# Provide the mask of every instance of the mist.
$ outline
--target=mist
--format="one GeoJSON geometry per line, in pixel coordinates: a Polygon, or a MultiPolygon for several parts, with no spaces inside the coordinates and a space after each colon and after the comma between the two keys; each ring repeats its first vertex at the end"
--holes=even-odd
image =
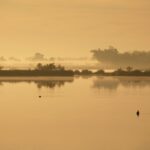
{"type": "Polygon", "coordinates": [[[26,60],[38,62],[39,61],[46,61],[47,60],[44,55],[45,54],[39,53],[38,52],[34,54],[34,56],[26,58],[26,60]]]}
{"type": "Polygon", "coordinates": [[[124,68],[125,67],[130,66],[136,69],[149,69],[150,67],[150,51],[140,51],[126,52],[122,53],[118,51],[119,50],[113,47],[110,47],[106,49],[97,49],[91,50],[92,55],[93,59],[97,60],[101,66],[105,68],[114,69],[120,67],[124,68]]]}
{"type": "Polygon", "coordinates": [[[1,67],[2,66],[6,69],[34,69],[38,62],[39,63],[46,64],[50,63],[54,63],[58,65],[60,64],[64,66],[65,68],[70,69],[92,69],[97,66],[94,65],[98,62],[96,61],[95,61],[89,57],[78,57],[70,56],[72,57],[54,56],[46,55],[40,52],[37,52],[32,55],[27,57],[21,58],[17,58],[16,56],[12,56],[7,58],[7,57],[0,56],[1,67]]]}

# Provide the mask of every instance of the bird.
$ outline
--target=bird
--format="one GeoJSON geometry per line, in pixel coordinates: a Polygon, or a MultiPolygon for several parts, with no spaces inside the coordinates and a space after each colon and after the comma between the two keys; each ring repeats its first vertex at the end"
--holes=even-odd
{"type": "Polygon", "coordinates": [[[138,110],[137,109],[136,115],[139,116],[140,115],[140,111],[138,110]]]}

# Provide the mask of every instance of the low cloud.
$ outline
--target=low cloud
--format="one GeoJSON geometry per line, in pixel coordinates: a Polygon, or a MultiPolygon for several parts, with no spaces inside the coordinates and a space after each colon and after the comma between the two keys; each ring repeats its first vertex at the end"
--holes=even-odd
{"type": "Polygon", "coordinates": [[[0,61],[6,61],[6,60],[2,55],[0,58],[0,61]]]}
{"type": "Polygon", "coordinates": [[[31,57],[26,58],[26,60],[31,61],[38,62],[38,61],[42,62],[43,61],[48,61],[53,62],[51,61],[55,62],[53,61],[58,62],[66,62],[73,61],[71,62],[80,61],[88,61],[88,58],[86,57],[76,57],[78,58],[72,57],[45,57],[45,55],[41,53],[37,53],[39,52],[36,53],[31,57]]]}
{"type": "Polygon", "coordinates": [[[93,55],[93,58],[98,61],[101,65],[101,66],[109,68],[124,67],[131,66],[135,68],[150,68],[150,51],[140,51],[128,52],[120,53],[117,49],[113,47],[109,47],[108,49],[103,49],[105,50],[100,49],[92,50],[91,51],[93,55]]]}
{"type": "Polygon", "coordinates": [[[34,56],[27,58],[27,60],[32,61],[46,61],[47,60],[44,55],[45,54],[39,53],[35,53],[34,56]]]}
{"type": "Polygon", "coordinates": [[[19,59],[14,57],[10,57],[9,59],[10,61],[14,61],[18,62],[22,60],[19,59]]]}

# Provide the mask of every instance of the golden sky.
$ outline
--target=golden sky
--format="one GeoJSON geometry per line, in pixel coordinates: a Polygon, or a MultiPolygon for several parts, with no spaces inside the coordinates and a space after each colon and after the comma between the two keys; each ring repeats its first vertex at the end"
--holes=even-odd
{"type": "Polygon", "coordinates": [[[105,48],[112,45],[122,51],[141,50],[150,50],[149,44],[150,34],[150,0],[0,0],[0,48],[1,56],[7,56],[26,57],[31,55],[36,52],[41,52],[48,56],[86,56],[90,55],[90,50],[96,48],[105,48]]]}

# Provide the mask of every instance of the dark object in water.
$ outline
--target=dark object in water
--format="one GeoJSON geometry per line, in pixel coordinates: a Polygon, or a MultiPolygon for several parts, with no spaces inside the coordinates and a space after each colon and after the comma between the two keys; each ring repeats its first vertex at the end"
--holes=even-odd
{"type": "Polygon", "coordinates": [[[40,99],[42,96],[39,96],[40,99]]]}
{"type": "Polygon", "coordinates": [[[141,111],[137,110],[136,114],[139,118],[140,113],[140,112],[141,111]]]}

